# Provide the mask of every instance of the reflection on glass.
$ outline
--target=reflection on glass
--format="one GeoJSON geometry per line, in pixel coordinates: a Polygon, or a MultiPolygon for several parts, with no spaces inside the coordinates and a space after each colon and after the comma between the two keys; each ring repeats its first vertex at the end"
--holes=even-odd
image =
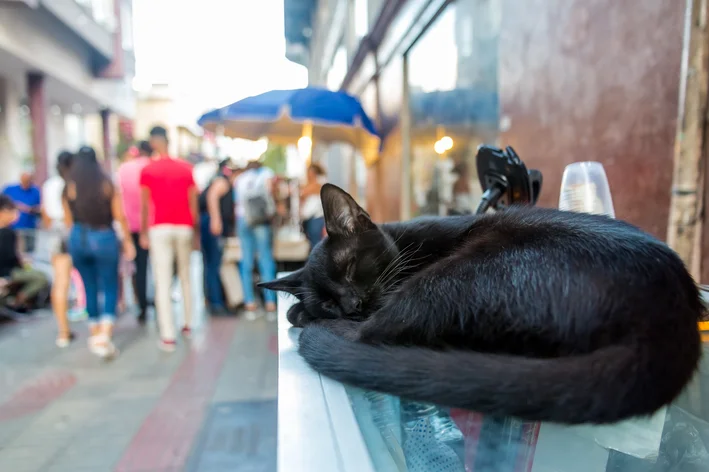
{"type": "Polygon", "coordinates": [[[459,0],[448,7],[411,50],[408,56],[412,147],[412,202],[413,214],[464,214],[473,212],[482,194],[479,184],[474,160],[478,144],[496,142],[499,117],[497,91],[497,43],[499,34],[499,0],[459,0]]]}
{"type": "Polygon", "coordinates": [[[411,402],[389,395],[347,387],[354,414],[376,470],[386,472],[449,472],[480,471],[513,472],[521,471],[628,472],[705,472],[709,470],[709,402],[705,401],[709,375],[706,355],[694,380],[673,404],[649,418],[636,418],[609,425],[586,425],[568,426],[519,420],[515,418],[497,418],[459,409],[450,410],[429,404],[411,402]]]}

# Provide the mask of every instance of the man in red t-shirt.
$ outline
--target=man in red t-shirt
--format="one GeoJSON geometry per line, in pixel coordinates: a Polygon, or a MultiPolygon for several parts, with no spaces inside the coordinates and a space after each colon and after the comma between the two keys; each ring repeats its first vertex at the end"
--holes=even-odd
{"type": "Polygon", "coordinates": [[[150,131],[150,144],[156,154],[152,162],[142,170],[140,179],[141,193],[141,228],[140,243],[144,248],[149,249],[155,281],[155,302],[158,322],[161,339],[160,344],[161,349],[171,352],[175,350],[176,336],[175,322],[172,312],[171,288],[174,264],[176,259],[178,276],[181,282],[185,321],[182,331],[183,336],[188,337],[191,333],[192,297],[192,289],[190,281],[190,261],[192,249],[199,232],[194,232],[199,220],[198,213],[198,191],[194,181],[191,166],[187,163],[169,156],[167,132],[165,128],[157,126],[150,131]],[[148,215],[152,207],[152,221],[149,228],[148,215]]]}

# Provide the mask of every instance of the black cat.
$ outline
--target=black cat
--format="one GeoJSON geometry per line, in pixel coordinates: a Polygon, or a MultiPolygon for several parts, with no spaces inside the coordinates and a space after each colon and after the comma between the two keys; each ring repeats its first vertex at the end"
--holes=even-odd
{"type": "Polygon", "coordinates": [[[346,192],[332,185],[324,185],[321,194],[329,237],[315,247],[304,269],[263,286],[293,294],[300,300],[289,311],[289,320],[296,326],[304,326],[298,351],[315,370],[342,382],[415,400],[474,410],[487,414],[566,423],[607,423],[638,415],[650,414],[676,398],[692,377],[702,352],[697,323],[703,312],[698,289],[679,257],[668,246],[629,224],[603,216],[564,212],[550,209],[518,208],[488,215],[419,219],[402,223],[376,225],[346,192]]]}

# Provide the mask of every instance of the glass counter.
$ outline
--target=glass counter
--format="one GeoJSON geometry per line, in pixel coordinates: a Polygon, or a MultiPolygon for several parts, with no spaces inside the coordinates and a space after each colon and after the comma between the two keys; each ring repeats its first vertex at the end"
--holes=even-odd
{"type": "Polygon", "coordinates": [[[290,297],[280,297],[279,302],[279,471],[298,472],[326,471],[331,472],[695,472],[709,472],[709,361],[705,358],[694,381],[674,404],[661,410],[651,417],[634,419],[612,425],[597,426],[593,425],[565,426],[548,423],[527,422],[512,418],[493,418],[472,412],[410,402],[388,395],[344,386],[312,371],[297,353],[297,340],[300,330],[291,327],[286,318],[287,310],[293,302],[290,297]]]}

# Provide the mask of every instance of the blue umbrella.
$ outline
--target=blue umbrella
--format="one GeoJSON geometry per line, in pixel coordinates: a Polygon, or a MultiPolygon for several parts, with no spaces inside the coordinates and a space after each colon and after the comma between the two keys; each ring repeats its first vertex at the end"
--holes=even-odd
{"type": "Polygon", "coordinates": [[[368,160],[379,151],[380,139],[374,125],[356,98],[343,92],[337,92],[313,87],[293,90],[275,90],[243,99],[225,107],[208,112],[200,117],[198,124],[208,130],[214,132],[221,126],[225,136],[255,140],[266,137],[273,141],[288,144],[296,143],[303,134],[305,129],[312,127],[312,142],[340,142],[349,143],[361,151],[368,160]]]}

